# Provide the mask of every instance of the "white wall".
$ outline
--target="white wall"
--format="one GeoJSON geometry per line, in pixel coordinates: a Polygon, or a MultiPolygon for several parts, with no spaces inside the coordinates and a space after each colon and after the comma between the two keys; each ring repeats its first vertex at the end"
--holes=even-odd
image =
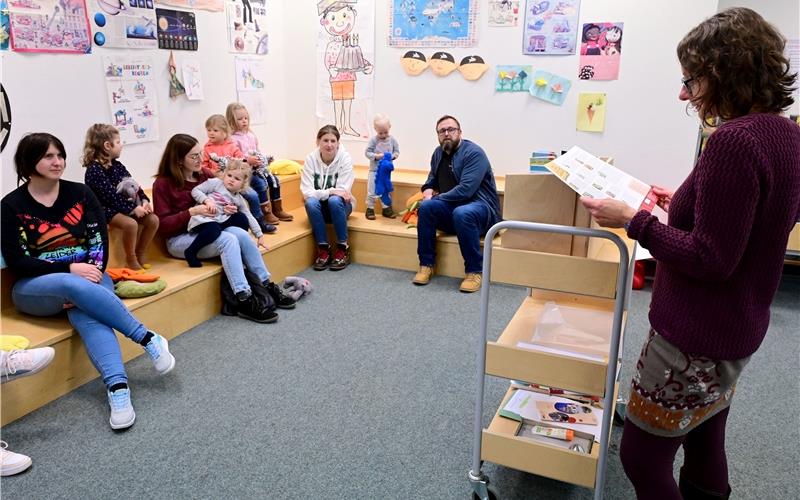
{"type": "MultiPolygon", "coordinates": [[[[432,151],[437,144],[434,130],[435,120],[444,113],[455,115],[461,122],[465,137],[485,147],[496,173],[526,172],[530,151],[542,148],[558,150],[577,144],[599,155],[613,155],[617,160],[617,165],[648,182],[676,186],[691,168],[697,139],[697,119],[686,115],[685,105],[677,100],[681,75],[675,52],[676,45],[686,32],[718,9],[716,0],[678,0],[661,6],[667,9],[657,13],[652,3],[638,0],[583,0],[579,21],[621,21],[625,23],[620,80],[607,82],[585,82],[577,79],[578,56],[525,56],[521,54],[521,28],[488,28],[486,3],[482,1],[478,24],[478,44],[475,48],[449,50],[457,61],[469,54],[480,54],[492,68],[477,82],[465,81],[457,71],[444,78],[437,77],[428,70],[418,77],[408,77],[398,62],[407,49],[389,48],[386,43],[389,1],[376,2],[375,112],[387,113],[393,121],[392,132],[400,143],[401,156],[397,163],[398,167],[427,169],[432,151]],[[494,94],[494,66],[498,64],[529,64],[573,79],[573,86],[564,105],[559,107],[532,98],[526,94],[494,94]],[[579,91],[608,92],[608,108],[605,133],[600,134],[575,131],[577,95],[579,91]]],[[[287,149],[292,157],[302,158],[314,147],[316,125],[313,75],[317,21],[315,1],[305,0],[285,4],[287,61],[294,65],[293,78],[286,87],[291,113],[287,118],[287,149]]],[[[364,143],[346,141],[346,145],[358,162],[366,162],[363,156],[364,143]]],[[[425,49],[425,55],[448,49],[425,49]]]]}
{"type": "MultiPolygon", "coordinates": [[[[65,178],[83,182],[84,171],[79,162],[86,129],[95,122],[110,123],[109,107],[102,67],[102,56],[122,50],[93,47],[91,55],[60,55],[2,52],[2,81],[11,99],[12,115],[12,133],[0,161],[2,176],[2,193],[6,194],[17,186],[12,157],[19,139],[27,132],[40,131],[53,133],[64,142],[68,157],[65,178]]],[[[234,58],[226,47],[225,14],[197,10],[196,14],[199,48],[197,52],[173,51],[180,73],[181,59],[187,56],[200,60],[205,100],[189,102],[184,95],[171,101],[168,92],[167,50],[131,50],[122,52],[151,57],[157,70],[155,76],[160,126],[160,141],[127,145],[120,159],[143,186],[150,186],[166,141],[175,133],[190,133],[203,143],[206,139],[204,123],[209,114],[223,113],[228,103],[236,100],[234,58]]],[[[267,124],[253,127],[264,150],[286,155],[285,117],[287,113],[284,79],[274,75],[282,75],[284,63],[284,1],[267,1],[267,30],[270,35],[270,52],[265,58],[268,75],[265,97],[270,112],[267,124]]]]}

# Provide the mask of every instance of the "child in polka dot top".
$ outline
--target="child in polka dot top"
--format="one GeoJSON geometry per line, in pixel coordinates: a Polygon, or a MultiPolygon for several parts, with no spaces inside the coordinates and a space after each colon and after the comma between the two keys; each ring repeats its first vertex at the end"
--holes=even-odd
{"type": "Polygon", "coordinates": [[[158,228],[159,221],[148,198],[119,159],[123,147],[119,132],[115,127],[105,124],[94,124],[87,131],[83,152],[82,163],[86,167],[85,184],[94,192],[104,209],[107,223],[109,227],[121,232],[126,260],[126,267],[133,269],[149,268],[146,259],[146,251],[158,228]]]}

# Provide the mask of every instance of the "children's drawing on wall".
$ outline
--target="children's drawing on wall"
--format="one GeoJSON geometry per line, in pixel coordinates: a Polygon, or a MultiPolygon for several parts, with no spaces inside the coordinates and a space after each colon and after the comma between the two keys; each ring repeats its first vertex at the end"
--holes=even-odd
{"type": "Polygon", "coordinates": [[[8,14],[8,4],[6,0],[0,0],[0,50],[9,50],[10,30],[10,22],[8,14]]]}
{"type": "Polygon", "coordinates": [[[129,144],[142,142],[155,141],[159,140],[157,101],[152,61],[148,58],[138,58],[119,56],[104,56],[103,65],[111,117],[111,122],[119,131],[123,144],[129,144]]]}
{"type": "Polygon", "coordinates": [[[514,27],[518,24],[520,0],[489,0],[489,11],[488,20],[489,26],[496,27],[514,27]]]}
{"type": "Polygon", "coordinates": [[[498,65],[496,74],[495,87],[495,92],[527,92],[531,85],[532,66],[526,65],[498,65]]]}
{"type": "Polygon", "coordinates": [[[571,86],[571,81],[563,77],[548,72],[543,70],[537,70],[532,77],[533,82],[529,89],[529,93],[534,97],[551,103],[557,105],[562,105],[571,86]]]}
{"type": "Polygon", "coordinates": [[[319,0],[318,4],[319,26],[317,44],[318,69],[317,74],[317,116],[320,124],[334,124],[346,138],[368,140],[370,127],[369,121],[372,114],[373,83],[374,39],[374,3],[355,0],[319,0]]]}
{"type": "Polygon", "coordinates": [[[623,36],[623,23],[604,22],[606,23],[584,23],[582,33],[579,67],[579,78],[583,80],[614,80],[618,79],[620,61],[621,57],[623,36]]]}
{"type": "MultiPolygon", "coordinates": [[[[220,12],[224,10],[224,0],[156,0],[159,5],[165,5],[192,10],[203,10],[215,12],[220,12]]],[[[152,3],[148,1],[147,3],[152,3]]]]}
{"type": "Polygon", "coordinates": [[[266,0],[235,0],[226,2],[226,10],[229,38],[229,51],[235,53],[264,55],[268,53],[268,35],[266,31],[266,0]]]}
{"type": "Polygon", "coordinates": [[[476,22],[478,5],[477,0],[390,0],[389,45],[395,47],[473,47],[476,42],[476,22]]]}
{"type": "Polygon", "coordinates": [[[187,97],[190,100],[204,100],[200,63],[199,60],[188,58],[183,59],[181,66],[182,68],[183,81],[187,97]]]}
{"type": "Polygon", "coordinates": [[[112,48],[141,49],[152,49],[158,46],[157,36],[156,13],[152,1],[138,3],[134,0],[91,0],[95,11],[93,18],[95,29],[94,41],[97,45],[112,48]]]}
{"type": "Polygon", "coordinates": [[[179,80],[177,72],[177,65],[174,58],[174,54],[171,50],[168,62],[168,71],[170,76],[169,87],[169,94],[170,98],[174,99],[178,96],[186,93],[186,90],[182,82],[179,80]]]}
{"type": "Polygon", "coordinates": [[[606,112],[606,93],[580,93],[578,99],[576,129],[580,131],[595,132],[603,132],[606,112]]]}
{"type": "Polygon", "coordinates": [[[575,53],[578,30],[578,17],[580,5],[580,0],[527,0],[524,19],[523,40],[523,54],[534,55],[573,54],[575,53]]]}
{"type": "Polygon", "coordinates": [[[235,61],[237,100],[246,106],[250,115],[250,123],[254,125],[266,123],[267,119],[266,101],[266,68],[263,58],[236,56],[235,61]]]}
{"type": "Polygon", "coordinates": [[[16,51],[25,52],[85,53],[91,52],[90,36],[91,36],[85,0],[9,0],[9,20],[11,35],[11,48],[16,51]]]}

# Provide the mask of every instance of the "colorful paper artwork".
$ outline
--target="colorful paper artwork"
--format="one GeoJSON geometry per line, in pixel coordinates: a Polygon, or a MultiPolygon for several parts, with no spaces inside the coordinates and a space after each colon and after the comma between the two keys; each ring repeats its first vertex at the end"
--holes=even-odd
{"type": "Polygon", "coordinates": [[[580,131],[595,132],[603,132],[606,112],[606,93],[580,93],[578,99],[576,129],[580,131]]]}
{"type": "Polygon", "coordinates": [[[375,49],[374,44],[375,2],[352,0],[319,0],[317,4],[318,17],[317,48],[317,98],[316,113],[319,124],[335,124],[344,139],[368,140],[372,129],[372,107],[374,92],[374,73],[375,49]]]}
{"type": "Polygon", "coordinates": [[[150,49],[158,47],[156,20],[156,14],[152,1],[137,3],[137,0],[93,0],[96,10],[93,16],[95,28],[94,40],[96,45],[112,48],[141,49],[150,49]]]}
{"type": "Polygon", "coordinates": [[[411,50],[405,53],[401,60],[401,65],[405,73],[411,76],[418,76],[427,69],[429,64],[424,54],[418,51],[411,50]]]}
{"type": "Polygon", "coordinates": [[[523,41],[523,54],[534,55],[573,54],[575,53],[578,30],[578,17],[580,5],[580,0],[562,0],[558,1],[538,0],[527,0],[524,20],[523,41]]]}
{"type": "Polygon", "coordinates": [[[0,0],[0,50],[9,50],[10,32],[10,22],[8,14],[8,5],[6,0],[0,0]]]}
{"type": "Polygon", "coordinates": [[[459,65],[458,70],[465,79],[469,81],[475,81],[481,78],[488,69],[488,66],[482,57],[477,55],[472,55],[463,57],[459,65]]]}
{"type": "Polygon", "coordinates": [[[186,95],[189,100],[200,100],[204,99],[200,64],[198,60],[188,58],[183,60],[181,65],[182,67],[183,82],[185,89],[186,95]]]}
{"type": "Polygon", "coordinates": [[[496,74],[495,87],[495,92],[527,92],[531,86],[532,66],[526,65],[498,65],[496,74]]]}
{"type": "Polygon", "coordinates": [[[389,11],[389,36],[388,45],[394,47],[473,47],[476,42],[476,23],[478,4],[477,0],[392,0],[389,11]]]}
{"type": "Polygon", "coordinates": [[[162,49],[187,50],[197,51],[198,47],[198,41],[195,17],[195,13],[189,12],[179,11],[156,8],[157,24],[158,47],[162,49]]]}
{"type": "Polygon", "coordinates": [[[489,9],[488,22],[490,27],[514,27],[518,25],[519,13],[520,0],[489,0],[489,9]]]}
{"type": "Polygon", "coordinates": [[[246,106],[250,115],[250,120],[251,124],[266,124],[267,114],[265,99],[265,86],[266,72],[265,63],[262,58],[236,56],[235,61],[237,100],[246,106]]]}
{"type": "Polygon", "coordinates": [[[154,78],[154,68],[151,59],[115,56],[104,56],[103,64],[111,116],[111,122],[119,131],[123,144],[129,144],[159,140],[157,101],[154,78]]]}
{"type": "Polygon", "coordinates": [[[235,53],[264,55],[268,53],[268,35],[266,31],[266,0],[241,0],[226,2],[226,10],[229,38],[229,51],[235,53]]]}
{"type": "Polygon", "coordinates": [[[9,16],[11,32],[11,46],[13,50],[23,52],[80,53],[91,53],[90,35],[91,36],[85,0],[9,0],[9,16]]]}
{"type": "Polygon", "coordinates": [[[533,97],[549,102],[556,105],[562,105],[571,86],[571,81],[563,77],[558,76],[543,70],[537,70],[533,76],[533,83],[530,87],[529,92],[533,97]]]}
{"type": "Polygon", "coordinates": [[[224,0],[156,0],[156,4],[181,8],[185,9],[204,10],[215,12],[220,12],[224,10],[224,0]]]}
{"type": "Polygon", "coordinates": [[[580,53],[579,71],[578,78],[584,80],[614,80],[618,79],[620,61],[621,57],[623,33],[623,23],[604,22],[606,23],[584,23],[582,30],[582,39],[580,53]]]}

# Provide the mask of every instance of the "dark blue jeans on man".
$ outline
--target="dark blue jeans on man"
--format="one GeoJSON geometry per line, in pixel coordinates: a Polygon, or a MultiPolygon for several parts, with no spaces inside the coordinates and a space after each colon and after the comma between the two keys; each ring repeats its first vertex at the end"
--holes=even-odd
{"type": "Polygon", "coordinates": [[[443,201],[435,198],[421,202],[418,213],[418,254],[421,266],[434,267],[436,254],[436,233],[437,229],[457,236],[461,253],[465,260],[465,273],[482,273],[482,255],[480,243],[480,237],[486,233],[492,224],[492,216],[490,208],[484,203],[480,201],[475,201],[462,204],[443,201]]]}

